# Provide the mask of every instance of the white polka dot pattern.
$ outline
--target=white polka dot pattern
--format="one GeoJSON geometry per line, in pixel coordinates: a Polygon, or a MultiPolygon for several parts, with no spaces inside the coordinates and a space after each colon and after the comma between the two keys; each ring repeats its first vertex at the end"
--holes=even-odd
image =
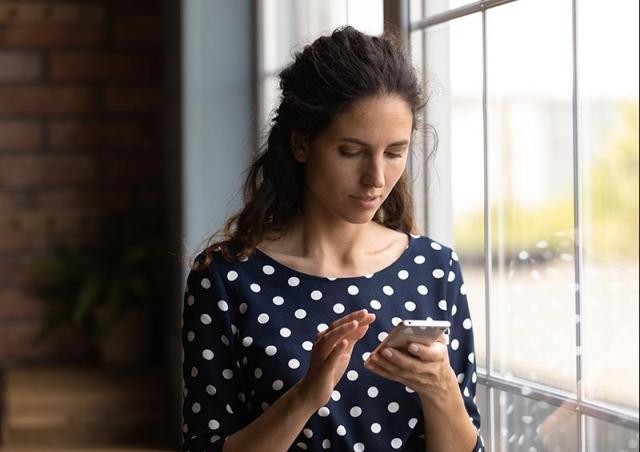
{"type": "MultiPolygon", "coordinates": [[[[314,413],[294,441],[291,450],[424,450],[424,427],[418,399],[413,389],[379,376],[363,366],[373,350],[403,318],[450,320],[449,360],[456,375],[467,413],[477,428],[480,420],[475,400],[475,355],[471,341],[472,325],[458,256],[448,248],[425,237],[412,234],[409,248],[387,268],[358,277],[320,277],[298,272],[259,252],[239,262],[228,262],[216,251],[209,267],[189,272],[184,298],[182,332],[184,354],[183,425],[184,450],[222,450],[224,439],[270,408],[276,400],[305,375],[318,334],[325,331],[341,317],[362,308],[376,313],[377,319],[363,338],[355,344],[347,370],[332,392],[329,401],[314,413]]],[[[475,451],[482,450],[479,436],[475,451]]]]}

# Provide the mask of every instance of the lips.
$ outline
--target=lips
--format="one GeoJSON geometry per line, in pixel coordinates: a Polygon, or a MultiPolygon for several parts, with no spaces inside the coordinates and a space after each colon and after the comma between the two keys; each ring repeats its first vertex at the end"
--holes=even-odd
{"type": "Polygon", "coordinates": [[[381,196],[367,196],[361,197],[355,196],[351,196],[360,208],[363,208],[367,210],[375,209],[379,206],[380,202],[381,196]]]}

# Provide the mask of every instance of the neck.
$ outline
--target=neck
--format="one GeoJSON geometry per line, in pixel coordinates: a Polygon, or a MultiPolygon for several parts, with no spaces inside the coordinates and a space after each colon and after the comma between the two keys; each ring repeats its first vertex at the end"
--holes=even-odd
{"type": "Polygon", "coordinates": [[[371,221],[360,224],[353,224],[342,221],[337,221],[329,224],[302,214],[292,225],[287,234],[289,238],[289,249],[287,253],[318,262],[325,262],[348,267],[367,258],[373,252],[371,244],[375,242],[375,235],[380,226],[371,221]]]}

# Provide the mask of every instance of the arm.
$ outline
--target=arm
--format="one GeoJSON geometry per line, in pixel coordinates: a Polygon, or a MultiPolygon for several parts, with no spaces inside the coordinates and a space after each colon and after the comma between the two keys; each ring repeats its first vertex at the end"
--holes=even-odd
{"type": "Polygon", "coordinates": [[[425,447],[428,452],[443,451],[479,451],[484,449],[478,430],[480,426],[480,417],[475,401],[477,375],[476,370],[473,332],[462,272],[456,254],[452,251],[450,270],[455,276],[453,280],[448,282],[446,297],[451,324],[448,353],[450,365],[450,371],[445,381],[447,386],[446,397],[421,398],[425,422],[425,447]],[[436,417],[432,413],[439,413],[436,417]]]}
{"type": "Polygon", "coordinates": [[[465,452],[476,451],[479,444],[478,432],[470,420],[455,377],[452,372],[446,383],[447,387],[444,392],[447,397],[437,398],[431,398],[421,397],[421,401],[425,430],[425,452],[451,452],[456,451],[465,452]]]}
{"type": "Polygon", "coordinates": [[[421,344],[411,344],[408,352],[388,347],[371,355],[365,363],[365,366],[383,377],[402,383],[415,391],[419,396],[423,413],[425,434],[425,451],[430,452],[467,452],[483,450],[482,442],[477,430],[480,424],[480,417],[474,400],[476,379],[471,324],[459,266],[453,263],[453,257],[450,264],[453,274],[447,278],[445,291],[451,326],[451,345],[447,349],[445,337],[428,346],[421,344]]]}
{"type": "Polygon", "coordinates": [[[219,310],[218,303],[226,295],[223,283],[209,267],[198,271],[192,270],[188,275],[183,307],[182,344],[184,353],[183,370],[184,389],[183,412],[183,451],[221,452],[226,436],[246,425],[247,411],[244,402],[247,392],[243,386],[239,368],[236,364],[236,343],[231,326],[238,312],[232,307],[226,311],[219,310]]]}
{"type": "Polygon", "coordinates": [[[242,430],[228,437],[223,452],[261,452],[266,450],[275,452],[287,450],[308,420],[315,412],[327,402],[333,389],[344,373],[349,362],[355,342],[363,337],[369,325],[376,317],[372,314],[367,314],[364,309],[350,314],[334,322],[328,330],[319,334],[313,348],[311,361],[305,377],[282,396],[262,415],[242,430]]]}
{"type": "Polygon", "coordinates": [[[386,347],[381,355],[373,354],[365,364],[369,369],[382,376],[401,383],[414,390],[419,396],[423,415],[425,446],[425,452],[462,452],[479,451],[479,439],[477,431],[469,416],[453,370],[448,359],[445,338],[441,336],[436,342],[428,346],[413,343],[408,347],[409,354],[396,348],[386,347]]]}
{"type": "Polygon", "coordinates": [[[344,373],[349,362],[355,342],[363,337],[370,323],[375,319],[375,315],[366,313],[365,309],[347,315],[333,323],[331,327],[318,335],[313,347],[311,361],[305,377],[280,398],[262,415],[244,429],[229,437],[224,452],[239,452],[286,451],[311,416],[327,402],[333,389],[344,373]]]}
{"type": "Polygon", "coordinates": [[[307,421],[330,397],[332,391],[348,365],[355,342],[363,337],[375,317],[363,310],[352,313],[334,322],[330,328],[319,334],[313,347],[310,365],[304,378],[289,390],[261,415],[252,420],[245,402],[248,391],[242,383],[236,349],[237,345],[233,326],[239,313],[236,307],[224,300],[227,295],[222,279],[210,269],[189,273],[184,305],[182,337],[184,353],[183,371],[185,384],[183,412],[185,423],[183,427],[184,436],[183,451],[227,452],[260,450],[287,451],[307,421]]]}
{"type": "Polygon", "coordinates": [[[225,452],[238,452],[287,451],[306,423],[318,408],[303,394],[299,383],[290,389],[282,396],[260,416],[249,425],[233,434],[226,439],[223,450],[225,452]]]}

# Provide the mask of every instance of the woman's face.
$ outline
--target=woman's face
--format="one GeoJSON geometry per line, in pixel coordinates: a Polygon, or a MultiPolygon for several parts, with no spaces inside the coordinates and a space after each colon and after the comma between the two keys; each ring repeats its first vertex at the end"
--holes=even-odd
{"type": "Polygon", "coordinates": [[[413,118],[411,109],[407,102],[398,97],[387,95],[359,99],[345,112],[336,115],[329,127],[308,144],[302,144],[294,152],[296,159],[305,162],[305,212],[326,216],[330,221],[338,218],[351,223],[365,223],[371,220],[405,170],[412,130],[413,118]]]}

